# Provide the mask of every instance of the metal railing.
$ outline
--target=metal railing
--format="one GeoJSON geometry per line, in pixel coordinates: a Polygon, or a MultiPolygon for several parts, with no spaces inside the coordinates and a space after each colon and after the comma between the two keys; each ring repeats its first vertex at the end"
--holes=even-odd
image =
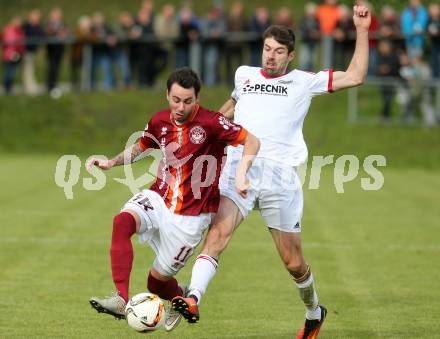
{"type": "MultiPolygon", "coordinates": [[[[410,91],[412,85],[410,81],[397,77],[382,77],[375,76],[371,77],[368,77],[364,85],[367,86],[373,86],[377,88],[385,86],[389,86],[396,90],[402,89],[400,90],[410,91]]],[[[351,123],[355,123],[362,119],[359,109],[359,93],[362,89],[362,87],[356,87],[348,89],[347,114],[347,120],[351,123]]],[[[414,80],[418,83],[416,85],[424,91],[430,91],[434,93],[433,108],[438,118],[440,118],[440,80],[414,80]]],[[[406,105],[402,103],[401,105],[406,105]]]]}
{"type": "MultiPolygon", "coordinates": [[[[68,35],[62,39],[52,37],[36,38],[29,38],[25,40],[25,45],[37,45],[38,47],[56,44],[62,44],[66,46],[71,46],[77,43],[82,43],[82,57],[80,90],[85,92],[92,90],[91,79],[91,75],[93,52],[93,45],[106,43],[106,39],[97,39],[92,43],[77,39],[72,35],[68,35]]],[[[243,49],[250,51],[250,43],[260,41],[261,37],[259,34],[252,32],[229,32],[225,36],[217,40],[225,46],[230,43],[243,43],[243,49]]],[[[200,73],[202,66],[202,46],[211,40],[201,36],[190,43],[190,66],[200,73]]],[[[117,43],[126,45],[131,43],[142,44],[155,44],[166,43],[174,45],[180,41],[179,39],[163,39],[159,38],[154,34],[148,34],[139,39],[132,39],[121,37],[117,37],[117,43]]],[[[347,114],[348,121],[353,123],[359,121],[360,117],[358,104],[359,88],[353,88],[348,91],[347,114]]],[[[372,77],[368,77],[365,85],[377,87],[387,85],[397,88],[401,88],[404,83],[401,78],[379,77],[376,76],[372,77]]],[[[423,87],[430,88],[435,94],[435,110],[437,114],[440,112],[440,80],[424,82],[423,87]]],[[[323,52],[321,56],[320,64],[322,65],[329,61],[321,59],[327,53],[323,52]]],[[[321,50],[327,45],[320,43],[321,50]]],[[[226,53],[223,49],[219,52],[226,53]]],[[[319,56],[317,49],[315,54],[319,56]]],[[[350,38],[354,38],[353,34],[350,38]]]]}

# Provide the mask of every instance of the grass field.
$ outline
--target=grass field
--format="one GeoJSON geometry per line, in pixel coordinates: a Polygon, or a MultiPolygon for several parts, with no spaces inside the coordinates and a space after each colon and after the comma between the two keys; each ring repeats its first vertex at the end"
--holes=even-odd
{"type": "MultiPolygon", "coordinates": [[[[319,191],[305,189],[305,210],[303,236],[305,254],[313,268],[321,301],[328,307],[330,313],[320,338],[438,338],[439,326],[440,237],[438,203],[440,178],[438,170],[391,168],[384,170],[385,184],[380,191],[362,191],[359,178],[346,185],[345,194],[337,194],[333,185],[333,171],[329,168],[324,170],[319,191]]],[[[54,337],[111,338],[137,338],[141,336],[128,328],[125,323],[97,313],[88,305],[89,296],[109,294],[113,290],[108,255],[112,217],[131,194],[127,188],[110,179],[123,175],[120,168],[109,173],[106,187],[101,191],[86,191],[79,185],[74,188],[74,200],[66,200],[63,191],[54,184],[54,171],[57,157],[50,155],[1,155],[0,226],[0,338],[54,337]]],[[[258,214],[254,212],[238,231],[230,246],[221,259],[219,271],[203,301],[201,323],[191,326],[183,322],[173,333],[158,332],[148,337],[155,338],[291,338],[303,322],[303,311],[292,283],[282,266],[271,239],[258,214]]],[[[153,258],[151,249],[135,243],[135,265],[132,274],[132,293],[145,290],[146,272],[153,258]]],[[[178,278],[184,282],[189,280],[190,266],[179,272],[178,278]]]]}
{"type": "MultiPolygon", "coordinates": [[[[142,130],[152,114],[167,105],[164,89],[66,95],[57,100],[53,100],[47,95],[33,98],[27,97],[2,97],[0,107],[0,152],[29,154],[30,153],[75,154],[89,155],[93,153],[111,156],[119,152],[132,132],[142,130]]],[[[354,154],[362,159],[371,154],[383,154],[387,159],[387,166],[395,168],[440,168],[440,134],[436,128],[422,128],[397,124],[385,126],[377,124],[365,124],[352,125],[347,122],[347,91],[318,97],[313,100],[304,126],[304,134],[309,150],[310,156],[333,154],[337,156],[345,154],[354,154]]],[[[381,105],[377,88],[364,87],[359,90],[359,116],[378,119],[381,105]]],[[[212,109],[218,109],[230,94],[232,89],[225,87],[218,88],[203,88],[201,94],[201,104],[212,109]]]]}
{"type": "MultiPolygon", "coordinates": [[[[82,180],[89,175],[82,168],[78,183],[73,189],[74,200],[67,200],[62,189],[55,184],[54,175],[57,161],[62,154],[79,154],[83,165],[87,156],[93,153],[112,156],[121,150],[131,132],[141,130],[151,114],[165,105],[164,90],[66,95],[55,101],[46,96],[34,98],[16,97],[2,98],[0,106],[0,184],[0,338],[119,338],[140,337],[123,323],[96,313],[88,304],[89,297],[107,295],[113,290],[108,255],[113,217],[132,192],[112,179],[123,177],[123,169],[119,168],[107,173],[107,184],[102,191],[87,191],[82,186],[82,180]]],[[[321,338],[439,338],[440,235],[438,202],[440,189],[440,130],[396,125],[352,125],[346,122],[346,92],[315,99],[305,123],[304,132],[311,156],[354,154],[362,161],[369,154],[381,154],[387,158],[387,167],[382,169],[386,181],[380,191],[363,191],[359,177],[344,186],[345,194],[337,194],[333,182],[333,165],[323,168],[320,189],[308,190],[310,175],[306,175],[303,238],[305,254],[314,271],[321,300],[330,310],[321,338]]],[[[241,226],[228,249],[221,258],[219,270],[203,301],[201,322],[193,327],[183,322],[176,331],[169,334],[158,332],[148,337],[155,338],[292,338],[303,322],[303,310],[293,284],[281,264],[270,236],[255,211],[241,226]]],[[[152,250],[135,242],[135,264],[132,276],[132,294],[146,289],[146,273],[153,259],[152,250]]],[[[359,98],[359,113],[371,117],[376,116],[380,105],[376,90],[365,88],[359,98]]],[[[219,107],[230,92],[229,88],[203,89],[202,104],[214,108],[219,107]]],[[[192,263],[178,274],[179,281],[188,282],[192,263]]],[[[135,165],[135,173],[142,173],[145,163],[135,165]]]]}

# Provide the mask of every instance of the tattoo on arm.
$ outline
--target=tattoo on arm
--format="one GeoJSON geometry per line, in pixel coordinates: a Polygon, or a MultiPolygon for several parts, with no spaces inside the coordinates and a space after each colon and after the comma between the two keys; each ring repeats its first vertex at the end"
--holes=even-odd
{"type": "Polygon", "coordinates": [[[130,147],[126,149],[111,160],[112,161],[114,162],[114,166],[122,165],[127,163],[132,163],[141,159],[142,158],[138,158],[143,152],[143,151],[140,146],[139,143],[135,143],[130,147]]]}

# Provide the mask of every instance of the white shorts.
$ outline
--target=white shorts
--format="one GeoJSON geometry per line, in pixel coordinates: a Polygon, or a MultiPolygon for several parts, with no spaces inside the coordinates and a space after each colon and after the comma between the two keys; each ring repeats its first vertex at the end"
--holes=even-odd
{"type": "Polygon", "coordinates": [[[211,223],[213,213],[206,213],[196,216],[180,215],[170,212],[160,195],[153,191],[149,190],[145,190],[133,196],[124,206],[122,210],[130,209],[136,212],[140,218],[141,224],[138,234],[139,242],[143,243],[147,242],[155,252],[156,256],[153,266],[159,273],[165,276],[174,276],[184,266],[202,239],[204,232],[211,223]]]}
{"type": "Polygon", "coordinates": [[[256,159],[247,174],[250,184],[246,198],[241,197],[235,189],[235,179],[237,166],[240,159],[228,157],[220,178],[219,186],[221,195],[230,198],[237,206],[245,219],[250,212],[254,207],[257,200],[261,214],[265,221],[268,227],[287,232],[301,232],[301,220],[303,212],[303,195],[301,183],[296,171],[295,167],[289,166],[265,159],[259,158],[256,159]]]}

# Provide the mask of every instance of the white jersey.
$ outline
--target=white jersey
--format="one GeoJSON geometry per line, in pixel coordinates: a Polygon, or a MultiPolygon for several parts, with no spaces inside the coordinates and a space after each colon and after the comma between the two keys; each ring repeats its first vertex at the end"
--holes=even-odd
{"type": "MultiPolygon", "coordinates": [[[[267,77],[261,68],[242,66],[237,69],[235,76],[235,88],[231,95],[236,101],[234,120],[260,139],[261,145],[258,157],[269,159],[297,167],[307,159],[307,148],[302,134],[303,123],[311,102],[312,96],[332,92],[332,70],[319,72],[315,74],[296,70],[282,76],[273,78],[267,77]]],[[[228,147],[228,157],[241,157],[242,151],[241,147],[235,148],[228,147]]]]}

